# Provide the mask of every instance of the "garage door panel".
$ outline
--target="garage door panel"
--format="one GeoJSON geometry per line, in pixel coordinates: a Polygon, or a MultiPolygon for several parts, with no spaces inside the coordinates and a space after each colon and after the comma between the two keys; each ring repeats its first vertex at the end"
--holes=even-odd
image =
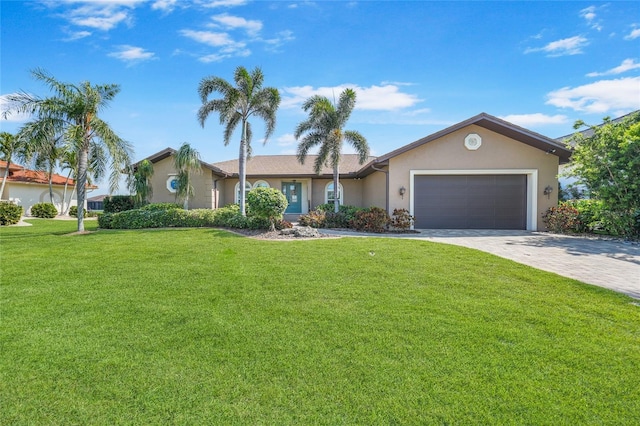
{"type": "Polygon", "coordinates": [[[414,212],[416,228],[435,229],[526,229],[527,206],[526,201],[526,175],[416,175],[414,179],[414,212]]]}

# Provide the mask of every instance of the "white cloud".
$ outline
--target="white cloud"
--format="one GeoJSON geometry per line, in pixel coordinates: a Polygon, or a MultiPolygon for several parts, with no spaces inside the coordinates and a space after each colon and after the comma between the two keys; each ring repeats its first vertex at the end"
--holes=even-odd
{"type": "Polygon", "coordinates": [[[262,28],[263,25],[261,21],[255,20],[247,20],[241,17],[224,14],[212,16],[213,21],[215,21],[216,25],[220,25],[227,29],[241,29],[245,30],[248,34],[254,36],[258,34],[262,28]]]}
{"type": "Polygon", "coordinates": [[[594,29],[598,31],[602,30],[602,27],[599,22],[596,21],[596,6],[590,6],[581,10],[579,14],[581,17],[585,19],[590,28],[594,29]]]}
{"type": "Polygon", "coordinates": [[[579,54],[583,53],[582,48],[589,44],[587,39],[582,36],[575,36],[569,38],[563,39],[548,43],[546,46],[538,48],[527,48],[524,53],[542,52],[546,52],[550,57],[554,57],[579,54]]]}
{"type": "Polygon", "coordinates": [[[547,96],[547,104],[562,108],[568,108],[578,111],[589,113],[606,113],[610,111],[630,111],[640,108],[640,77],[625,78],[609,80],[602,80],[589,84],[573,88],[569,87],[565,87],[549,93],[547,96]]]}
{"type": "Polygon", "coordinates": [[[292,146],[296,144],[297,142],[293,134],[289,133],[276,138],[276,144],[279,146],[292,146]]]}
{"type": "Polygon", "coordinates": [[[597,72],[588,73],[587,76],[589,77],[593,77],[609,75],[615,75],[623,73],[632,70],[640,68],[640,63],[636,63],[633,59],[625,59],[620,65],[604,72],[599,73],[597,72]]]}
{"type": "Polygon", "coordinates": [[[325,96],[331,100],[337,100],[341,92],[347,88],[351,88],[356,92],[357,98],[355,109],[360,110],[378,110],[389,111],[396,110],[413,106],[422,101],[415,95],[401,92],[397,86],[393,85],[372,86],[363,88],[352,84],[343,84],[335,87],[324,87],[314,88],[310,86],[287,87],[283,89],[284,94],[281,106],[284,108],[291,108],[298,107],[307,99],[315,95],[325,96]]]}
{"type": "Polygon", "coordinates": [[[640,38],[640,28],[635,28],[626,36],[623,38],[626,40],[633,40],[637,38],[640,38]]]}
{"type": "Polygon", "coordinates": [[[28,121],[31,117],[30,114],[18,113],[14,111],[8,112],[12,107],[11,103],[7,99],[8,94],[0,95],[0,122],[12,122],[19,123],[28,121]],[[6,118],[4,117],[6,112],[7,115],[6,118]]]}
{"type": "Polygon", "coordinates": [[[539,113],[535,113],[531,114],[515,114],[499,117],[504,120],[522,127],[533,127],[542,125],[557,124],[566,124],[569,120],[567,116],[558,114],[552,116],[539,113]]]}
{"type": "Polygon", "coordinates": [[[65,41],[73,41],[88,37],[92,35],[92,33],[88,31],[76,31],[74,32],[68,32],[69,36],[68,37],[63,40],[65,41]]]}
{"type": "Polygon", "coordinates": [[[117,46],[117,51],[108,54],[108,56],[127,62],[131,64],[149,60],[157,59],[153,52],[146,51],[143,48],[134,46],[126,45],[117,46]]]}
{"type": "Polygon", "coordinates": [[[138,4],[143,4],[146,0],[113,0],[109,1],[72,1],[64,3],[56,2],[49,2],[48,5],[53,6],[59,6],[62,4],[72,5],[71,9],[60,15],[66,19],[74,25],[98,29],[105,31],[111,30],[121,23],[131,24],[132,20],[131,13],[131,9],[135,8],[138,4]]]}
{"type": "Polygon", "coordinates": [[[187,29],[179,31],[182,35],[196,41],[210,46],[217,47],[233,45],[235,42],[230,38],[228,33],[220,32],[186,30],[187,29]]]}
{"type": "Polygon", "coordinates": [[[176,8],[178,1],[176,0],[158,0],[154,1],[151,7],[154,10],[159,10],[165,13],[170,13],[176,8]]]}
{"type": "Polygon", "coordinates": [[[201,4],[205,7],[209,8],[228,7],[233,7],[245,5],[247,2],[247,0],[211,0],[207,1],[203,1],[201,4]]]}

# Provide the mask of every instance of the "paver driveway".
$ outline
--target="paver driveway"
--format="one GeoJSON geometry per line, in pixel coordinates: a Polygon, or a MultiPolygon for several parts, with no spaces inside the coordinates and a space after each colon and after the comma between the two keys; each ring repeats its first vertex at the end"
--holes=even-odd
{"type": "MultiPolygon", "coordinates": [[[[402,234],[395,237],[427,240],[464,246],[484,251],[540,269],[620,292],[640,300],[640,245],[622,241],[553,234],[541,232],[482,230],[420,230],[420,234],[402,234]]],[[[366,234],[380,236],[392,236],[389,234],[366,234]]],[[[345,235],[359,235],[355,233],[341,233],[345,235]]],[[[340,233],[333,231],[325,231],[329,233],[340,233]]]]}

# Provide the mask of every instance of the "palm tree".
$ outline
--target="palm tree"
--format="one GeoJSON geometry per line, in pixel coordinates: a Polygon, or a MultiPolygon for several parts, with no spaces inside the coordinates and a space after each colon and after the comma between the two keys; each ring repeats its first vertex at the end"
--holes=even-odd
{"type": "Polygon", "coordinates": [[[236,88],[222,78],[213,76],[202,79],[198,89],[202,104],[198,112],[198,119],[202,127],[210,114],[214,112],[219,113],[219,123],[225,125],[224,136],[224,142],[225,146],[229,144],[231,137],[238,124],[242,125],[239,153],[240,211],[242,215],[246,215],[245,203],[246,161],[251,155],[251,141],[252,133],[249,118],[254,115],[264,120],[266,126],[264,144],[275,129],[276,121],[276,112],[280,102],[280,96],[278,90],[272,87],[262,88],[264,77],[260,68],[255,68],[250,74],[244,67],[240,66],[235,69],[234,78],[236,88]],[[217,91],[222,95],[221,99],[209,100],[209,95],[217,91]]]}
{"type": "MultiPolygon", "coordinates": [[[[77,169],[78,165],[76,152],[66,150],[61,156],[59,165],[62,170],[68,170],[63,193],[62,202],[63,207],[61,215],[68,215],[71,206],[71,202],[75,188],[72,190],[65,208],[66,195],[70,179],[77,179],[77,169]]],[[[95,174],[102,175],[106,167],[104,150],[102,146],[100,145],[93,144],[91,150],[91,157],[88,163],[87,185],[91,185],[92,181],[91,176],[95,174]]]]}
{"type": "Polygon", "coordinates": [[[0,189],[0,201],[2,199],[7,178],[9,174],[9,169],[14,158],[24,158],[25,140],[8,132],[0,132],[0,159],[1,159],[7,162],[6,167],[4,172],[0,189]]]}
{"type": "Polygon", "coordinates": [[[294,133],[296,140],[305,135],[298,145],[297,154],[298,161],[303,165],[309,151],[314,147],[319,146],[319,152],[314,164],[315,173],[320,174],[323,167],[327,164],[333,168],[334,201],[334,212],[339,212],[339,165],[341,158],[343,141],[345,140],[351,144],[359,156],[359,161],[362,165],[369,157],[369,148],[366,140],[358,131],[342,130],[348,120],[355,105],[356,99],[356,93],[351,89],[345,89],[340,95],[338,104],[334,105],[328,98],[316,95],[308,99],[303,105],[304,112],[309,112],[308,119],[298,124],[294,133]]]}
{"type": "MultiPolygon", "coordinates": [[[[42,98],[23,92],[6,96],[13,111],[35,115],[34,123],[43,127],[52,126],[55,134],[62,134],[66,145],[77,154],[78,163],[76,185],[78,204],[78,232],[84,232],[84,205],[86,197],[86,186],[89,172],[89,160],[96,146],[104,147],[102,162],[106,163],[109,159],[111,164],[110,191],[117,190],[121,170],[128,169],[132,152],[131,145],[122,139],[99,117],[100,113],[120,91],[120,86],[115,84],[93,85],[86,81],[77,85],[60,82],[43,70],[37,69],[32,72],[34,78],[45,83],[55,95],[47,98],[42,98]]],[[[99,179],[105,168],[99,167],[91,173],[95,179],[99,179]]]]}
{"type": "Polygon", "coordinates": [[[135,195],[134,196],[135,202],[137,206],[141,206],[147,203],[152,196],[153,192],[151,181],[154,172],[153,163],[146,159],[140,162],[133,173],[132,186],[131,188],[135,195]]]}
{"type": "Polygon", "coordinates": [[[178,170],[176,197],[183,201],[183,206],[185,210],[188,210],[188,201],[194,194],[194,190],[191,178],[192,173],[200,173],[202,169],[199,152],[191,147],[187,142],[184,142],[176,153],[174,159],[175,168],[178,170]]]}

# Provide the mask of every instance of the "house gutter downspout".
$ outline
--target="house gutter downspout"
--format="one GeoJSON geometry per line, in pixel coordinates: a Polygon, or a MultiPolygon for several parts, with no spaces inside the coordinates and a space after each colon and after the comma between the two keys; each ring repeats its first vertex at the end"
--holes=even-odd
{"type": "Polygon", "coordinates": [[[371,167],[373,170],[381,172],[385,174],[386,180],[386,198],[385,196],[386,204],[386,210],[388,214],[389,212],[389,171],[378,168],[377,168],[372,163],[371,167]]]}
{"type": "Polygon", "coordinates": [[[214,179],[214,209],[216,209],[220,206],[217,204],[219,203],[218,196],[218,181],[221,180],[225,180],[230,175],[226,175],[226,174],[221,178],[214,179]]]}

